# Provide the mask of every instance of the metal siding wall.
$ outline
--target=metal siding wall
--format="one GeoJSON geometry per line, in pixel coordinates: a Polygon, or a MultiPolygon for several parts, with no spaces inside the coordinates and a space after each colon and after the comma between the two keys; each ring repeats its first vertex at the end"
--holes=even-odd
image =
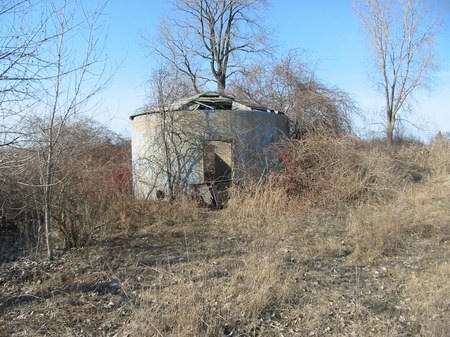
{"type": "MultiPolygon", "coordinates": [[[[214,111],[178,111],[177,116],[182,116],[180,124],[190,129],[185,131],[195,140],[182,140],[178,150],[182,159],[180,167],[183,186],[203,182],[203,162],[202,157],[203,153],[200,149],[201,139],[208,140],[219,140],[226,141],[233,140],[233,168],[236,178],[243,178],[244,165],[251,165],[262,173],[266,169],[265,165],[264,150],[272,143],[288,132],[287,118],[283,115],[270,112],[237,110],[216,110],[214,111]]],[[[158,147],[159,121],[159,114],[151,114],[135,117],[132,123],[132,142],[133,176],[136,197],[155,199],[157,189],[167,190],[167,178],[157,172],[157,165],[152,165],[151,158],[157,161],[163,162],[163,154],[158,147]]]]}

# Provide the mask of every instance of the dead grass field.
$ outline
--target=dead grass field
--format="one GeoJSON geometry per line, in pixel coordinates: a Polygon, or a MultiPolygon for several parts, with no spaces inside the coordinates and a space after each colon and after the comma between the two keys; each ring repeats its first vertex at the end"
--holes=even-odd
{"type": "Polygon", "coordinates": [[[60,252],[54,262],[46,262],[40,254],[20,256],[14,260],[0,264],[0,336],[319,336],[450,336],[450,179],[448,161],[443,163],[439,155],[439,168],[422,181],[405,185],[388,199],[349,204],[344,207],[323,207],[336,198],[306,202],[301,198],[286,198],[274,184],[267,182],[258,186],[259,191],[242,198],[242,191],[235,193],[226,209],[219,211],[201,210],[186,201],[147,217],[124,232],[104,236],[86,247],[60,252]]]}

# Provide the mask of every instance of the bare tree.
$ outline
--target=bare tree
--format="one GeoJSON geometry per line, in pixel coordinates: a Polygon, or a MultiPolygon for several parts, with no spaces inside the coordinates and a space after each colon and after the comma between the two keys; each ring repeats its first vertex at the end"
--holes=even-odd
{"type": "MultiPolygon", "coordinates": [[[[187,184],[186,180],[187,172],[192,170],[192,163],[189,159],[197,157],[203,147],[203,138],[200,134],[205,127],[203,118],[194,114],[180,113],[175,106],[180,103],[180,97],[186,97],[194,93],[190,82],[178,72],[171,67],[167,68],[166,65],[154,70],[150,82],[150,88],[149,105],[144,108],[144,112],[150,113],[157,126],[152,132],[145,137],[147,141],[140,145],[146,148],[151,146],[151,150],[145,149],[146,157],[136,159],[136,167],[142,165],[144,171],[151,167],[152,177],[152,186],[149,186],[148,191],[144,197],[148,197],[152,194],[160,198],[174,199],[176,193],[186,188],[187,184]],[[160,186],[163,179],[165,186],[160,186]]],[[[137,149],[138,153],[144,149],[137,149]]],[[[135,176],[140,176],[136,171],[135,176]]]]}
{"type": "Polygon", "coordinates": [[[421,87],[428,87],[430,82],[430,76],[435,68],[433,60],[435,48],[435,36],[437,25],[437,16],[432,14],[427,0],[360,0],[355,7],[358,15],[367,32],[370,41],[374,50],[376,63],[376,82],[383,94],[385,101],[386,125],[386,133],[388,141],[392,144],[397,123],[407,106],[415,91],[421,87]]]}
{"type": "Polygon", "coordinates": [[[28,132],[28,140],[31,145],[26,149],[32,152],[35,157],[40,174],[40,181],[37,186],[41,189],[47,247],[48,259],[53,259],[52,219],[54,186],[60,183],[55,176],[61,156],[67,155],[67,150],[61,143],[67,124],[81,115],[89,108],[88,104],[94,96],[102,90],[108,80],[105,76],[104,61],[101,57],[103,47],[104,37],[98,32],[102,13],[103,5],[90,11],[79,2],[50,2],[48,9],[49,19],[46,24],[46,29],[53,38],[47,43],[45,56],[49,58],[48,65],[45,69],[46,80],[40,82],[44,94],[27,118],[29,127],[28,132]],[[77,44],[77,49],[71,48],[75,40],[77,44]]]}
{"type": "Polygon", "coordinates": [[[326,131],[337,136],[349,133],[351,129],[351,115],[355,113],[357,109],[351,97],[345,92],[337,88],[330,87],[317,80],[314,73],[306,63],[302,61],[300,55],[292,50],[288,55],[279,60],[269,61],[246,67],[245,71],[231,83],[230,90],[237,98],[274,108],[286,114],[290,121],[290,136],[294,138],[302,138],[305,134],[319,130],[326,131]]]}
{"type": "MultiPolygon", "coordinates": [[[[0,176],[2,193],[0,197],[1,209],[1,216],[16,222],[18,218],[27,219],[31,216],[38,222],[41,210],[38,206],[38,200],[35,196],[35,189],[20,183],[25,181],[30,182],[35,175],[30,168],[33,162],[33,156],[28,152],[22,150],[27,133],[24,127],[24,117],[28,115],[42,98],[41,85],[46,78],[45,70],[52,61],[43,56],[47,44],[56,37],[46,29],[50,16],[43,12],[39,13],[37,9],[41,8],[42,2],[38,0],[5,0],[0,2],[0,150],[0,176]]],[[[22,223],[18,227],[25,229],[22,223]]]]}
{"type": "Polygon", "coordinates": [[[0,2],[0,19],[2,23],[0,27],[0,146],[15,144],[20,139],[20,120],[33,103],[33,98],[38,97],[39,87],[39,82],[45,76],[43,72],[47,64],[42,55],[45,44],[54,37],[47,34],[45,27],[49,18],[44,16],[36,19],[35,7],[39,5],[38,1],[30,0],[5,0],[0,2]]]}
{"type": "Polygon", "coordinates": [[[223,93],[226,87],[227,79],[238,71],[242,69],[242,58],[245,54],[254,53],[260,53],[266,49],[267,35],[263,31],[258,19],[258,12],[267,5],[267,0],[177,0],[176,7],[179,16],[173,19],[164,19],[160,25],[157,42],[153,44],[153,48],[159,56],[189,80],[195,92],[200,92],[205,83],[213,81],[217,84],[217,91],[223,93]]]}
{"type": "MultiPolygon", "coordinates": [[[[168,81],[166,80],[171,78],[171,73],[166,71],[168,70],[160,67],[154,74],[152,83],[154,90],[155,100],[156,106],[160,114],[159,123],[160,121],[161,149],[163,153],[162,159],[162,163],[155,162],[153,163],[160,166],[159,173],[165,174],[167,178],[168,189],[169,193],[168,198],[172,199],[175,193],[175,189],[177,184],[176,179],[177,175],[175,171],[175,164],[174,160],[175,155],[172,153],[176,149],[174,140],[175,134],[174,125],[175,115],[173,111],[170,111],[170,105],[174,103],[180,91],[184,94],[186,90],[186,86],[182,85],[182,81],[178,82],[176,78],[168,81]]],[[[177,72],[174,73],[176,77],[177,72]]]]}

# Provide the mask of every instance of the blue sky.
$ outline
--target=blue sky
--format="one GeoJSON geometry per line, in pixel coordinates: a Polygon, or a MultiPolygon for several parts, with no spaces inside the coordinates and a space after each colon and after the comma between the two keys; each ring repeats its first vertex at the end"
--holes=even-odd
{"type": "MultiPolygon", "coordinates": [[[[321,81],[347,91],[356,101],[366,118],[365,122],[357,124],[363,134],[378,129],[377,122],[384,120],[380,114],[383,104],[382,98],[376,90],[370,78],[372,55],[361,26],[352,9],[352,0],[333,1],[329,0],[273,0],[265,15],[268,28],[272,33],[281,55],[291,49],[296,48],[305,50],[305,57],[321,81]]],[[[145,45],[142,36],[153,36],[159,21],[163,15],[173,15],[171,2],[155,0],[110,0],[106,11],[109,30],[106,50],[109,61],[113,67],[118,67],[116,74],[107,90],[102,93],[102,107],[97,118],[115,131],[128,136],[131,126],[128,117],[145,103],[146,83],[156,61],[145,45]]],[[[439,131],[450,132],[450,20],[446,17],[441,27],[438,38],[437,55],[440,67],[435,76],[433,92],[419,92],[413,105],[414,110],[409,119],[419,130],[412,128],[412,132],[420,133],[422,139],[428,139],[439,131]]],[[[439,6],[450,4],[450,0],[434,0],[439,6]]]]}

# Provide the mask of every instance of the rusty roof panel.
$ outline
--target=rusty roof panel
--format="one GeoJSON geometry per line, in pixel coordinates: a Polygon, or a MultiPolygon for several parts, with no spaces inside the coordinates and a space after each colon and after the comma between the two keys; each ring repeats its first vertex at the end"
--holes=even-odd
{"type": "Polygon", "coordinates": [[[129,116],[132,120],[138,116],[154,113],[157,113],[164,109],[168,111],[199,110],[237,110],[260,111],[272,112],[277,114],[282,112],[280,112],[270,108],[255,104],[255,103],[237,100],[232,96],[227,95],[214,92],[204,92],[190,97],[184,98],[166,107],[149,109],[139,113],[129,116]]]}

